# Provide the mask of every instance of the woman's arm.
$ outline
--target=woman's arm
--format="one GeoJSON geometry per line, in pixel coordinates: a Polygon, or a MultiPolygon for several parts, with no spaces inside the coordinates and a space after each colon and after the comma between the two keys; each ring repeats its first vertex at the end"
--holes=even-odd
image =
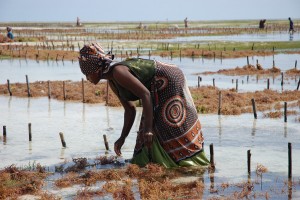
{"type": "Polygon", "coordinates": [[[110,82],[110,86],[113,92],[116,94],[125,110],[124,115],[124,122],[120,138],[116,141],[114,145],[114,149],[117,155],[120,156],[121,154],[121,147],[123,146],[124,142],[130,131],[135,119],[136,113],[135,105],[131,102],[129,101],[125,101],[119,97],[118,92],[114,85],[110,82]]]}
{"type": "Polygon", "coordinates": [[[145,141],[147,146],[150,147],[152,143],[152,138],[153,116],[153,109],[151,95],[149,90],[133,75],[131,73],[128,68],[128,67],[122,65],[118,65],[114,67],[113,72],[113,77],[115,81],[123,87],[131,92],[136,96],[140,98],[142,102],[144,118],[144,131],[143,129],[145,141]]]}

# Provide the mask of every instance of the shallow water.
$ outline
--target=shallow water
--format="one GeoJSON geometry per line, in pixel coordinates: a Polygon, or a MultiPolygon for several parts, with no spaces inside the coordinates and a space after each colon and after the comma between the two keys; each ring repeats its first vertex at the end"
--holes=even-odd
{"type": "MultiPolygon", "coordinates": [[[[216,72],[221,69],[232,69],[238,67],[242,67],[247,65],[247,58],[222,59],[205,59],[199,58],[195,59],[187,58],[173,58],[173,59],[165,57],[164,58],[158,57],[154,57],[152,58],[166,62],[173,63],[179,66],[183,71],[187,77],[187,81],[189,86],[198,86],[198,76],[202,76],[202,81],[199,85],[213,85],[213,79],[215,79],[215,86],[224,89],[232,88],[236,88],[236,79],[238,79],[238,91],[242,92],[251,91],[263,90],[267,88],[267,79],[270,78],[270,89],[281,91],[282,90],[281,83],[281,76],[273,76],[269,77],[252,75],[248,79],[246,75],[240,76],[227,76],[219,74],[205,75],[200,74],[196,75],[198,73],[209,72],[216,72]]],[[[297,54],[278,54],[274,56],[257,56],[249,57],[249,64],[250,64],[255,66],[257,61],[265,69],[269,69],[273,67],[273,58],[276,66],[280,68],[282,72],[284,72],[295,67],[295,61],[300,59],[300,56],[297,54]]],[[[284,90],[294,90],[297,88],[297,84],[300,77],[295,75],[294,77],[284,78],[284,90]]]]}
{"type": "MultiPolygon", "coordinates": [[[[101,104],[89,104],[66,102],[43,98],[24,98],[0,96],[0,126],[6,126],[6,140],[1,134],[0,139],[0,169],[13,164],[24,167],[39,163],[43,166],[48,166],[49,171],[54,171],[54,167],[65,162],[71,162],[73,158],[86,157],[90,159],[105,155],[115,155],[113,150],[106,154],[103,138],[103,134],[107,135],[110,149],[113,149],[113,144],[120,135],[123,122],[123,109],[107,107],[101,104]],[[63,132],[67,147],[63,148],[60,141],[59,132],[63,132]],[[28,140],[28,123],[31,123],[32,141],[28,140]]],[[[284,124],[283,119],[263,119],[262,113],[258,113],[258,120],[253,119],[253,114],[245,114],[238,116],[199,115],[202,125],[205,138],[204,150],[209,158],[209,144],[213,144],[215,157],[216,168],[213,184],[208,173],[204,175],[204,181],[207,189],[212,184],[220,185],[222,183],[238,183],[247,180],[247,150],[251,150],[251,172],[253,181],[257,179],[255,172],[257,164],[261,164],[267,168],[268,172],[263,174],[262,185],[255,185],[257,191],[262,187],[267,189],[277,182],[281,188],[288,175],[288,142],[292,142],[293,154],[293,176],[295,181],[299,179],[300,173],[300,160],[297,156],[300,152],[300,126],[295,121],[295,116],[288,116],[288,122],[284,124]]],[[[141,114],[141,109],[138,108],[135,123],[122,149],[123,158],[128,159],[132,157],[135,140],[141,114]]],[[[299,186],[293,193],[294,198],[299,195],[299,186]]],[[[281,194],[277,199],[281,199],[286,194],[281,194]]],[[[210,193],[205,192],[204,196],[209,196],[210,193]]],[[[65,196],[70,196],[67,191],[65,196]]],[[[110,166],[102,166],[105,168],[110,166]]],[[[54,192],[62,193],[54,190],[54,192]]]]}
{"type": "MultiPolygon", "coordinates": [[[[288,29],[284,32],[280,32],[268,33],[267,32],[261,33],[245,34],[223,35],[216,35],[198,36],[178,37],[167,39],[163,39],[147,40],[154,42],[177,43],[192,42],[196,42],[200,44],[202,43],[206,43],[210,41],[219,41],[242,42],[264,42],[287,41],[300,41],[300,33],[296,32],[292,34],[288,33],[288,29]]],[[[69,35],[64,35],[60,32],[48,34],[46,32],[45,34],[41,33],[39,34],[45,36],[47,40],[52,41],[50,40],[77,41],[84,41],[88,40],[92,41],[97,39],[93,36],[87,36],[79,35],[78,36],[78,32],[68,32],[69,35]],[[77,34],[77,36],[70,36],[72,34],[77,34]]],[[[116,33],[114,34],[123,33],[134,34],[135,31],[122,30],[116,29],[111,29],[111,27],[108,29],[103,28],[97,29],[93,29],[95,28],[85,30],[88,32],[97,33],[116,33]]],[[[33,37],[32,33],[22,33],[21,35],[15,34],[15,37],[33,37]]],[[[107,42],[108,40],[104,39],[99,41],[103,42],[107,42]]],[[[118,40],[118,42],[125,42],[128,40],[118,40]]],[[[38,28],[34,28],[30,27],[30,29],[34,29],[38,30],[38,28]]],[[[205,33],[207,31],[201,31],[201,33],[205,33]]],[[[83,33],[85,31],[80,31],[83,33]]]]}
{"type": "Polygon", "coordinates": [[[213,36],[215,35],[205,36],[197,36],[183,37],[179,37],[170,39],[154,40],[157,41],[173,43],[190,42],[195,42],[200,43],[210,41],[221,41],[242,42],[265,42],[286,41],[299,41],[300,39],[300,34],[298,33],[290,34],[287,32],[283,33],[267,33],[247,34],[226,35],[221,35],[213,36]]]}
{"type": "MultiPolygon", "coordinates": [[[[77,60],[76,62],[67,61],[40,61],[20,59],[0,59],[0,84],[6,84],[8,78],[12,84],[13,83],[20,82],[25,84],[26,80],[25,76],[27,74],[30,82],[41,81],[67,80],[78,81],[85,77],[81,74],[77,60]]],[[[247,58],[223,59],[205,59],[199,58],[195,59],[187,58],[181,58],[159,57],[151,57],[154,59],[178,65],[183,71],[186,76],[188,85],[191,86],[198,86],[198,75],[195,73],[200,73],[208,71],[216,72],[220,69],[231,69],[238,66],[241,67],[247,64],[247,58]]],[[[247,82],[247,76],[227,76],[214,74],[216,75],[199,75],[202,77],[202,81],[200,85],[213,85],[213,79],[215,79],[215,86],[223,89],[234,88],[236,87],[235,81],[238,79],[239,85],[238,90],[242,92],[245,91],[265,90],[267,86],[267,78],[270,78],[270,88],[276,90],[281,90],[281,76],[274,77],[252,76],[250,75],[247,82]],[[231,83],[233,79],[235,83],[231,83]]],[[[275,64],[278,67],[284,72],[289,69],[294,68],[296,60],[300,60],[299,54],[278,54],[274,56],[275,64]]],[[[255,56],[249,58],[249,63],[256,66],[257,59],[264,69],[272,68],[273,63],[273,56],[255,56]]],[[[285,79],[284,90],[293,90],[297,88],[297,83],[300,77],[296,76],[285,79]]]]}
{"type": "MultiPolygon", "coordinates": [[[[42,98],[23,98],[0,96],[0,124],[6,127],[7,134],[6,141],[1,136],[0,153],[1,160],[0,169],[13,163],[20,165],[24,165],[35,161],[45,165],[55,164],[65,159],[70,159],[73,157],[94,157],[98,155],[104,155],[105,151],[103,139],[103,134],[107,135],[111,150],[113,147],[113,142],[119,137],[123,122],[123,109],[107,107],[100,104],[91,105],[87,104],[58,101],[52,99],[42,98]],[[63,132],[67,144],[67,148],[63,150],[59,136],[59,132],[63,132]],[[32,142],[28,142],[28,123],[32,123],[32,142]]],[[[270,171],[287,175],[287,146],[288,142],[293,142],[293,155],[299,154],[300,150],[300,124],[295,122],[295,116],[288,116],[288,123],[284,123],[282,119],[265,119],[260,112],[257,120],[254,120],[252,114],[247,114],[235,116],[200,115],[206,142],[205,150],[209,153],[208,144],[213,143],[215,148],[215,158],[219,174],[223,176],[237,179],[245,174],[246,166],[246,151],[251,148],[253,163],[252,169],[254,169],[257,162],[265,165],[270,171]]],[[[141,113],[138,108],[137,118],[131,132],[126,141],[122,149],[124,158],[131,158],[141,113]]],[[[299,176],[300,174],[300,160],[294,157],[294,175],[299,176]]]]}

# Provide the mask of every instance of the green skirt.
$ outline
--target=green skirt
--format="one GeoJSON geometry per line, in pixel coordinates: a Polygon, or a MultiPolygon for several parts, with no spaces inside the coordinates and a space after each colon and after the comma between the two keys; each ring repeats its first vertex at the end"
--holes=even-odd
{"type": "Polygon", "coordinates": [[[152,146],[149,152],[146,146],[142,148],[141,152],[137,153],[132,159],[131,162],[132,164],[136,164],[142,167],[146,166],[149,162],[157,163],[167,168],[178,167],[199,166],[207,166],[209,165],[209,161],[206,156],[203,150],[191,157],[180,161],[178,163],[174,162],[161,146],[157,138],[155,137],[154,137],[152,146]]]}

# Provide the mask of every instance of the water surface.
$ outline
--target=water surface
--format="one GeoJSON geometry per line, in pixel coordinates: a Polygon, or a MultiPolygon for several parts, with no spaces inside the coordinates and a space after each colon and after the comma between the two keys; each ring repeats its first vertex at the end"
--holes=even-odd
{"type": "MultiPolygon", "coordinates": [[[[223,59],[216,59],[188,58],[152,57],[150,58],[153,59],[175,64],[181,68],[187,79],[188,86],[198,86],[198,76],[202,77],[201,85],[213,85],[213,79],[215,79],[215,86],[220,88],[227,89],[236,87],[235,81],[238,79],[240,92],[247,91],[263,90],[267,88],[267,80],[269,77],[271,83],[270,88],[276,90],[281,90],[281,76],[274,77],[254,76],[226,76],[218,74],[210,75],[196,75],[196,74],[210,71],[215,72],[221,69],[232,69],[236,67],[244,67],[247,63],[247,58],[223,59]]],[[[0,59],[0,84],[6,84],[8,78],[11,83],[21,82],[19,83],[26,83],[26,76],[27,74],[30,82],[41,81],[69,80],[78,81],[85,77],[81,72],[77,61],[72,62],[70,61],[40,61],[20,59],[0,59]]],[[[278,54],[274,56],[254,56],[249,58],[249,64],[256,65],[257,60],[265,69],[272,68],[274,59],[275,65],[278,67],[284,72],[295,67],[295,61],[300,60],[298,54],[278,54]]],[[[285,77],[284,86],[284,90],[295,90],[300,76],[295,76],[293,77],[285,77]]],[[[145,56],[141,58],[149,58],[145,56]]]]}

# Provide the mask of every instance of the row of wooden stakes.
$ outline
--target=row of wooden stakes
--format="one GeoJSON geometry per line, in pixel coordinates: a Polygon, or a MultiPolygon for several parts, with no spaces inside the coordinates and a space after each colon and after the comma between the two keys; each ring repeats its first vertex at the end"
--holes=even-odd
{"type": "MultiPolygon", "coordinates": [[[[62,144],[62,147],[65,148],[67,147],[64,137],[63,133],[61,132],[59,132],[60,139],[62,144]]],[[[31,126],[32,127],[31,123],[28,123],[28,128],[29,142],[32,142],[32,130],[31,126]]],[[[6,143],[7,134],[6,127],[7,126],[3,126],[3,142],[6,143]]],[[[108,152],[109,148],[109,147],[107,139],[106,134],[103,135],[105,147],[108,152]]]]}
{"type": "MultiPolygon", "coordinates": [[[[289,179],[292,178],[292,144],[290,143],[288,143],[288,177],[289,179]]],[[[215,169],[214,152],[214,148],[212,142],[209,147],[210,149],[210,168],[213,172],[215,169]]],[[[247,170],[249,177],[251,174],[251,150],[248,150],[247,153],[247,170]]],[[[64,136],[62,132],[59,133],[59,134],[61,142],[63,148],[66,148],[67,146],[65,141],[64,136]]],[[[106,134],[103,135],[104,143],[106,151],[109,151],[109,144],[107,139],[106,134]]],[[[32,142],[32,134],[31,123],[28,123],[28,129],[29,137],[29,141],[32,142]]],[[[3,142],[6,143],[7,132],[6,131],[6,126],[3,126],[3,142]]]]}

